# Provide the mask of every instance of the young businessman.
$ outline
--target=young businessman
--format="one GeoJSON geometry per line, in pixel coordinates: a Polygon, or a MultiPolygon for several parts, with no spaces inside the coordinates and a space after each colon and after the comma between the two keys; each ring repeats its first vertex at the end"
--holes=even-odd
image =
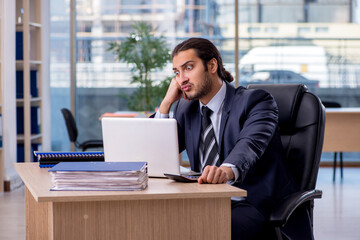
{"type": "MultiPolygon", "coordinates": [[[[241,87],[235,88],[229,83],[234,80],[230,73],[224,69],[221,56],[216,47],[208,40],[200,38],[191,38],[177,45],[172,53],[173,69],[176,77],[172,81],[155,117],[168,117],[171,106],[176,102],[174,110],[174,117],[178,123],[179,151],[187,150],[192,170],[203,172],[198,183],[228,183],[247,190],[247,198],[232,200],[232,239],[268,239],[266,222],[273,207],[280,198],[296,190],[296,186],[288,175],[283,157],[282,146],[278,130],[278,113],[276,104],[271,95],[262,90],[251,90],[241,87]]],[[[309,226],[308,216],[303,212],[300,218],[305,219],[297,226],[298,230],[290,229],[287,234],[296,236],[300,239],[311,239],[311,236],[302,235],[309,226]]]]}

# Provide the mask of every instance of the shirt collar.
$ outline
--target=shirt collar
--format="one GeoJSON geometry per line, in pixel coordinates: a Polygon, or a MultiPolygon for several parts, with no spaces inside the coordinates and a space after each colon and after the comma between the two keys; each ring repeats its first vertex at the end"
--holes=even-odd
{"type": "Polygon", "coordinates": [[[222,105],[225,98],[226,92],[226,84],[224,84],[224,81],[222,81],[222,85],[220,89],[215,96],[211,99],[207,105],[202,104],[200,100],[199,102],[200,104],[200,110],[201,114],[203,112],[201,110],[202,106],[206,106],[212,110],[214,114],[215,113],[218,113],[222,105]]]}

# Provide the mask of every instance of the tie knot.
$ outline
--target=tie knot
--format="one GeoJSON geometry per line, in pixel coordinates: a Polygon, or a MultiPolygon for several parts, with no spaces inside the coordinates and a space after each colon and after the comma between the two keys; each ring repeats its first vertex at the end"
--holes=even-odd
{"type": "Polygon", "coordinates": [[[202,109],[202,113],[205,119],[206,118],[210,118],[211,114],[212,114],[212,110],[205,106],[203,106],[202,109]]]}

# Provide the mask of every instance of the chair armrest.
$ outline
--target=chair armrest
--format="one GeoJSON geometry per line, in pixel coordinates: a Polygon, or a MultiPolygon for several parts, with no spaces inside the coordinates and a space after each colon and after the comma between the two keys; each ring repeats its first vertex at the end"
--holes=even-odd
{"type": "Polygon", "coordinates": [[[322,191],[320,190],[312,189],[314,190],[300,191],[295,193],[287,196],[281,201],[279,205],[275,208],[270,216],[270,222],[273,226],[277,227],[276,226],[280,227],[285,225],[294,210],[300,205],[307,201],[322,197],[322,191]]]}
{"type": "Polygon", "coordinates": [[[82,146],[95,145],[103,145],[103,140],[88,140],[82,143],[81,144],[82,146]]]}

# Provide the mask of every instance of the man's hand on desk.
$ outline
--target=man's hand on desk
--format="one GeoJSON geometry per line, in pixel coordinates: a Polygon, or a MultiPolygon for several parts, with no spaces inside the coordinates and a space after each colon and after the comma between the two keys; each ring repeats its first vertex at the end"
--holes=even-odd
{"type": "Polygon", "coordinates": [[[220,166],[222,167],[210,166],[206,166],[204,169],[202,174],[198,180],[198,183],[202,184],[205,183],[210,183],[214,184],[221,183],[226,183],[226,182],[234,179],[234,175],[233,171],[230,167],[220,166]]]}

